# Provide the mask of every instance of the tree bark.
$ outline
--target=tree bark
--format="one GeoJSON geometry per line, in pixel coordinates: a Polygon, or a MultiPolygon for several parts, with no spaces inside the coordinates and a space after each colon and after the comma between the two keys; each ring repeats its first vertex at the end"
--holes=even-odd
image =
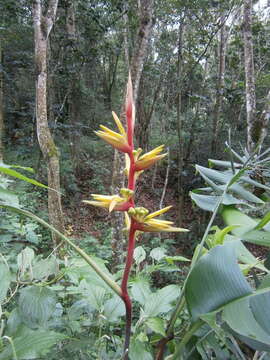
{"type": "Polygon", "coordinates": [[[4,146],[3,142],[4,132],[4,112],[3,93],[3,62],[2,47],[2,43],[0,38],[0,162],[3,162],[4,158],[4,146]]]}
{"type": "Polygon", "coordinates": [[[182,76],[182,54],[183,46],[184,24],[184,16],[180,19],[178,40],[177,67],[177,85],[178,83],[177,92],[176,106],[177,114],[177,124],[178,146],[178,152],[177,156],[178,160],[178,175],[177,180],[178,202],[178,221],[181,227],[183,218],[182,214],[184,197],[183,196],[182,176],[183,166],[184,151],[183,142],[184,140],[182,134],[183,129],[182,114],[181,115],[182,109],[182,104],[181,100],[182,94],[182,82],[181,84],[182,76]]]}
{"type": "Polygon", "coordinates": [[[247,130],[247,148],[250,153],[255,147],[260,135],[260,125],[256,118],[256,105],[255,82],[253,50],[252,25],[252,0],[244,0],[243,17],[243,24],[244,46],[244,63],[245,71],[246,93],[246,108],[247,130]]]}
{"type": "Polygon", "coordinates": [[[133,91],[134,103],[136,104],[137,102],[139,85],[143,68],[144,63],[147,53],[147,49],[153,23],[153,6],[154,0],[140,0],[139,5],[139,12],[140,24],[135,42],[136,46],[132,58],[130,71],[131,73],[133,85],[133,91]]]}
{"type": "MultiPolygon", "coordinates": [[[[37,135],[40,147],[44,158],[47,164],[48,178],[48,185],[50,189],[48,191],[48,211],[50,223],[60,232],[64,232],[64,223],[61,202],[60,185],[59,153],[55,144],[48,125],[47,106],[47,57],[48,39],[55,20],[58,0],[50,0],[44,16],[45,10],[42,8],[40,0],[33,0],[33,16],[35,40],[35,55],[36,77],[36,108],[37,130],[37,135]]],[[[55,247],[59,244],[60,240],[53,233],[52,238],[55,247]]]]}

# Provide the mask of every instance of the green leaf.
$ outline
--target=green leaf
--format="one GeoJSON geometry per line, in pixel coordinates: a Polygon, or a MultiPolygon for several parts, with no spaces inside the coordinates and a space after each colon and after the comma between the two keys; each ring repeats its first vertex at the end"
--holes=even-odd
{"type": "Polygon", "coordinates": [[[166,337],[165,326],[165,322],[164,320],[160,318],[154,317],[155,318],[150,318],[146,320],[146,324],[150,329],[156,333],[160,334],[165,337],[166,337]]]}
{"type": "Polygon", "coordinates": [[[194,191],[191,191],[190,194],[191,198],[196,204],[196,205],[204,210],[213,212],[220,198],[219,196],[204,195],[198,194],[194,191]]]}
{"type": "Polygon", "coordinates": [[[160,296],[161,301],[164,302],[170,303],[178,298],[180,294],[180,287],[176,285],[168,285],[157,291],[157,295],[160,296]]]}
{"type": "Polygon", "coordinates": [[[56,275],[59,271],[59,267],[57,259],[53,256],[51,256],[47,259],[42,259],[35,263],[32,270],[33,270],[33,278],[39,280],[46,279],[51,275],[56,275]]]}
{"type": "Polygon", "coordinates": [[[9,165],[0,164],[0,172],[1,172],[7,175],[14,177],[32,184],[40,187],[48,189],[49,188],[45,185],[33,179],[27,177],[14,170],[9,167],[7,166],[9,165]]]}
{"type": "Polygon", "coordinates": [[[249,231],[241,235],[241,239],[257,245],[266,246],[270,247],[270,232],[266,231],[252,230],[254,231],[249,231]]]}
{"type": "Polygon", "coordinates": [[[166,313],[172,309],[171,302],[177,299],[180,293],[180,289],[178,286],[174,285],[169,285],[159,290],[155,293],[152,293],[146,300],[144,308],[144,314],[149,317],[154,317],[162,313],[166,313]]]}
{"type": "Polygon", "coordinates": [[[19,301],[19,312],[25,324],[31,328],[36,328],[40,326],[45,326],[55,310],[56,304],[56,300],[55,293],[51,290],[49,288],[37,286],[31,286],[21,290],[19,301]]]}
{"type": "Polygon", "coordinates": [[[267,273],[269,271],[262,263],[262,262],[257,259],[246,247],[238,238],[233,236],[227,235],[225,241],[232,246],[235,250],[238,261],[240,262],[259,269],[267,273]]]}
{"type": "Polygon", "coordinates": [[[130,360],[153,360],[153,356],[151,354],[148,350],[146,345],[143,343],[137,340],[131,342],[129,354],[130,360]]]}
{"type": "Polygon", "coordinates": [[[265,276],[262,281],[259,287],[259,289],[267,288],[268,286],[270,289],[270,274],[269,274],[265,276]]]}
{"type": "Polygon", "coordinates": [[[218,228],[216,228],[216,231],[213,237],[213,240],[211,241],[207,241],[207,244],[211,247],[218,245],[222,245],[224,241],[225,236],[235,228],[239,226],[235,225],[230,225],[232,226],[228,226],[221,230],[218,228]]]}
{"type": "MultiPolygon", "coordinates": [[[[208,161],[209,165],[214,165],[223,167],[227,168],[231,168],[231,162],[229,161],[216,160],[214,159],[209,159],[208,161]]],[[[243,165],[239,163],[234,163],[234,167],[237,168],[239,168],[243,165]]]]}
{"type": "Polygon", "coordinates": [[[270,292],[266,292],[235,301],[225,306],[222,314],[222,318],[234,332],[252,341],[254,341],[249,344],[257,350],[266,351],[270,351],[270,316],[268,310],[270,306],[270,292]]]}
{"type": "Polygon", "coordinates": [[[16,168],[24,170],[30,172],[30,173],[34,173],[34,172],[33,168],[29,167],[25,167],[20,165],[13,165],[15,164],[9,165],[2,163],[0,163],[1,166],[9,168],[16,168]]]}
{"type": "Polygon", "coordinates": [[[158,262],[166,256],[166,249],[165,249],[161,247],[157,247],[157,248],[152,249],[150,253],[150,257],[158,262]]]}
{"type": "Polygon", "coordinates": [[[9,287],[11,280],[11,274],[7,264],[3,263],[0,263],[0,274],[1,278],[0,285],[0,304],[5,300],[9,287]]]}
{"type": "MultiPolygon", "coordinates": [[[[65,335],[51,331],[42,331],[38,330],[34,331],[28,330],[29,332],[22,336],[13,339],[15,349],[18,360],[27,359],[36,359],[41,357],[45,355],[53,345],[67,338],[65,335]]],[[[0,360],[13,360],[13,351],[11,346],[9,343],[0,354],[0,360]]]]}
{"type": "Polygon", "coordinates": [[[191,314],[194,321],[196,321],[200,315],[210,312],[231,301],[238,298],[251,293],[253,291],[241,272],[237,262],[236,254],[232,247],[225,243],[224,245],[219,245],[212,249],[205,255],[200,258],[191,272],[186,284],[186,300],[189,311],[191,314]]]}
{"type": "Polygon", "coordinates": [[[34,250],[32,248],[28,247],[27,247],[24,249],[18,254],[17,259],[17,264],[21,275],[22,275],[29,269],[33,270],[32,269],[32,262],[35,256],[34,250]]]}
{"type": "Polygon", "coordinates": [[[12,337],[12,338],[16,336],[16,337],[21,335],[20,332],[22,327],[26,327],[25,326],[22,322],[21,315],[20,317],[19,311],[17,307],[15,307],[8,316],[7,325],[5,329],[5,335],[12,337]]]}
{"type": "Polygon", "coordinates": [[[85,299],[81,299],[83,300],[79,300],[72,304],[72,305],[68,310],[68,317],[70,321],[80,320],[82,315],[82,314],[87,313],[85,314],[89,315],[93,309],[85,299]]]}
{"type": "Polygon", "coordinates": [[[124,315],[125,315],[125,308],[124,303],[120,297],[116,295],[114,295],[111,299],[107,300],[104,305],[104,314],[106,318],[109,322],[118,322],[120,317],[124,315]]]}
{"type": "Polygon", "coordinates": [[[79,288],[78,288],[85,297],[91,306],[93,306],[96,310],[101,311],[105,300],[106,290],[102,287],[86,282],[86,280],[82,280],[80,283],[79,288]]]}
{"type": "MultiPolygon", "coordinates": [[[[215,170],[210,169],[197,165],[196,166],[196,170],[199,171],[200,174],[208,185],[217,193],[220,193],[221,195],[222,191],[221,188],[212,181],[212,179],[223,183],[223,181],[220,181],[220,176],[223,175],[219,172],[215,170]],[[215,174],[220,175],[217,177],[212,175],[215,174]]],[[[226,184],[226,179],[225,182],[226,184]]]]}
{"type": "Polygon", "coordinates": [[[4,203],[8,205],[16,206],[19,207],[19,201],[18,197],[15,193],[0,186],[0,200],[4,203]]]}
{"type": "Polygon", "coordinates": [[[186,262],[190,262],[191,260],[182,256],[165,256],[165,260],[170,264],[172,264],[177,261],[186,262]]]}
{"type": "MultiPolygon", "coordinates": [[[[225,184],[231,179],[232,175],[231,173],[226,173],[212,169],[207,168],[202,166],[196,165],[196,170],[203,176],[207,177],[213,181],[215,181],[222,184],[225,184]]],[[[219,188],[218,188],[219,190],[221,189],[219,188]]],[[[209,184],[211,187],[210,183],[209,184]]]]}
{"type": "Polygon", "coordinates": [[[243,199],[247,201],[252,202],[259,204],[264,204],[264,201],[262,200],[256,196],[251,192],[243,188],[241,185],[237,184],[233,184],[232,186],[231,184],[230,190],[231,190],[243,199]]]}
{"type": "Polygon", "coordinates": [[[147,299],[152,293],[150,289],[149,282],[144,278],[137,278],[132,284],[131,291],[132,297],[142,305],[144,305],[147,299]]]}
{"type": "Polygon", "coordinates": [[[268,212],[263,218],[263,219],[259,221],[260,222],[256,225],[255,229],[258,230],[262,229],[263,227],[269,223],[270,219],[270,212],[268,212]]]}
{"type": "Polygon", "coordinates": [[[146,253],[142,246],[139,246],[135,248],[134,253],[134,259],[136,263],[136,265],[138,265],[143,261],[144,261],[146,257],[146,253]]]}
{"type": "Polygon", "coordinates": [[[224,206],[222,212],[222,216],[225,223],[230,226],[231,225],[238,225],[238,227],[236,227],[231,231],[234,235],[239,236],[240,236],[245,233],[254,228],[257,224],[257,222],[247,215],[238,210],[231,206],[224,206]]]}

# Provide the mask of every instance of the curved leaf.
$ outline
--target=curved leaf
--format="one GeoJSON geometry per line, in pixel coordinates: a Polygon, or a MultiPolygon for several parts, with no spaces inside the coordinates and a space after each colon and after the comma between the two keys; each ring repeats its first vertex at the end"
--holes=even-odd
{"type": "Polygon", "coordinates": [[[240,236],[245,233],[254,228],[257,224],[257,222],[247,215],[238,210],[231,206],[225,206],[222,211],[222,216],[224,221],[226,225],[240,225],[231,231],[234,235],[239,236],[240,236]]]}
{"type": "Polygon", "coordinates": [[[232,247],[225,243],[225,245],[219,245],[212,249],[205,255],[200,258],[191,272],[186,284],[186,290],[185,294],[188,307],[194,321],[198,319],[203,314],[216,310],[221,306],[233,300],[248,294],[252,293],[252,289],[244,277],[238,265],[236,255],[234,250],[232,247]]]}
{"type": "Polygon", "coordinates": [[[241,339],[249,345],[257,350],[266,351],[270,351],[270,315],[268,310],[270,306],[270,291],[241,299],[225,306],[222,314],[222,318],[235,333],[241,336],[241,339]]]}
{"type": "Polygon", "coordinates": [[[33,179],[27,177],[12,169],[8,166],[3,164],[0,164],[0,172],[4,173],[5,174],[19,179],[37,186],[48,189],[48,186],[45,185],[33,179]]]}

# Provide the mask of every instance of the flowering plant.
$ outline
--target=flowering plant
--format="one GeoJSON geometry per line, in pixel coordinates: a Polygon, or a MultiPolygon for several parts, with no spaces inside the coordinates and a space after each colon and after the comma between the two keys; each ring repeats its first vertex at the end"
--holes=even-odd
{"type": "Polygon", "coordinates": [[[141,155],[143,150],[140,148],[136,150],[134,146],[135,108],[133,98],[133,94],[131,76],[129,75],[127,86],[125,109],[126,123],[127,131],[124,127],[116,114],[112,112],[113,117],[119,131],[119,133],[109,129],[106,126],[100,125],[101,130],[94,132],[106,142],[119,151],[125,154],[126,162],[125,173],[127,177],[127,188],[122,188],[119,195],[106,195],[92,194],[93,200],[85,200],[84,202],[91,205],[101,207],[110,211],[125,211],[125,218],[126,228],[128,232],[128,246],[125,266],[121,286],[121,291],[120,295],[125,304],[126,312],[126,325],[124,351],[123,359],[128,359],[128,355],[131,331],[132,309],[132,302],[128,293],[128,280],[132,264],[137,232],[185,232],[189,230],[175,227],[171,221],[161,220],[155,218],[169,210],[171,205],[150,214],[148,209],[136,206],[134,197],[137,177],[138,178],[142,172],[148,169],[154,164],[165,157],[167,153],[162,153],[164,145],[159,146],[151,151],[141,155]]]}

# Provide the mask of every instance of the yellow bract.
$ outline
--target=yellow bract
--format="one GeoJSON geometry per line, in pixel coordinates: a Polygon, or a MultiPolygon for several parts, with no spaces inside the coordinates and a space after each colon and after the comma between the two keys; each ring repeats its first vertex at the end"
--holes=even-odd
{"type": "Polygon", "coordinates": [[[146,169],[148,168],[158,161],[165,157],[168,154],[160,154],[164,149],[164,145],[160,145],[151,151],[144,154],[145,155],[140,156],[140,155],[142,151],[141,149],[138,149],[135,157],[136,162],[135,165],[137,171],[146,169]]]}
{"type": "Polygon", "coordinates": [[[105,126],[101,125],[100,126],[101,130],[95,131],[96,135],[98,136],[111,145],[119,150],[126,152],[129,150],[129,147],[127,139],[127,135],[125,130],[121,122],[117,116],[113,111],[112,113],[113,117],[116,124],[118,128],[120,133],[111,130],[105,126]]]}
{"type": "Polygon", "coordinates": [[[124,188],[120,190],[120,192],[121,196],[117,195],[107,195],[91,194],[94,200],[83,200],[83,202],[94,206],[105,208],[109,210],[109,212],[113,211],[114,209],[117,210],[120,206],[128,201],[133,195],[133,191],[132,191],[128,189],[124,188]]]}
{"type": "MultiPolygon", "coordinates": [[[[155,212],[149,214],[148,210],[142,207],[132,208],[129,209],[128,213],[138,224],[138,230],[146,232],[184,232],[188,231],[187,229],[170,226],[174,223],[173,222],[164,220],[158,220],[154,218],[168,211],[172,207],[169,206],[155,212]]],[[[126,222],[127,224],[127,219],[126,222]]]]}

